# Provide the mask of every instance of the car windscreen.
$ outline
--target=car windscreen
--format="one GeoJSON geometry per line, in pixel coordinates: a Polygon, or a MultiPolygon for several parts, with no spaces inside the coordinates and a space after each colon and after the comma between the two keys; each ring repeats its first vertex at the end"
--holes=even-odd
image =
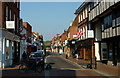
{"type": "Polygon", "coordinates": [[[42,57],[44,55],[40,53],[35,53],[31,55],[33,56],[31,57],[42,57]]]}

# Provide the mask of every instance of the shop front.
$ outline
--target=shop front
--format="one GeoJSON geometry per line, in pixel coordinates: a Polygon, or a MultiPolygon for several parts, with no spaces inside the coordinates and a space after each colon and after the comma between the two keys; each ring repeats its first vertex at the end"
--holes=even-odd
{"type": "Polygon", "coordinates": [[[88,59],[93,58],[95,57],[93,48],[94,46],[93,42],[92,44],[93,40],[94,39],[87,39],[83,40],[77,41],[77,44],[76,45],[79,51],[79,55],[80,59],[90,60],[88,59]]]}
{"type": "Polygon", "coordinates": [[[120,60],[120,56],[119,58],[120,54],[120,51],[119,53],[120,47],[120,39],[119,41],[120,37],[119,35],[119,37],[115,37],[102,40],[105,41],[107,45],[107,54],[106,55],[102,55],[100,56],[106,57],[107,61],[107,63],[111,65],[115,65],[116,66],[118,62],[119,64],[120,60]]]}
{"type": "Polygon", "coordinates": [[[1,67],[0,68],[6,68],[4,67],[9,66],[17,63],[18,62],[19,62],[20,46],[20,43],[19,36],[16,35],[7,31],[2,31],[1,35],[0,39],[1,37],[0,42],[1,46],[0,48],[1,52],[0,53],[1,57],[0,55],[1,59],[0,57],[1,62],[0,60],[1,64],[0,62],[1,66],[0,64],[1,67]]]}

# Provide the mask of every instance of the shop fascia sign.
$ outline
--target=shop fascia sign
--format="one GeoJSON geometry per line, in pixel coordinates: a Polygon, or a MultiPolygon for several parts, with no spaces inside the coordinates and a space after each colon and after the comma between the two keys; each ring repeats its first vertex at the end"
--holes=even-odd
{"type": "Polygon", "coordinates": [[[92,30],[88,30],[88,38],[94,38],[94,31],[92,30]]]}
{"type": "Polygon", "coordinates": [[[15,21],[6,21],[6,28],[9,29],[15,29],[15,21]]]}

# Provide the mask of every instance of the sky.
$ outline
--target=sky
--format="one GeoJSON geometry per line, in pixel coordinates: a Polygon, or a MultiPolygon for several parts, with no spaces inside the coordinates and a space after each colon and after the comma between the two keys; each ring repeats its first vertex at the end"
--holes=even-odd
{"type": "Polygon", "coordinates": [[[55,35],[59,33],[60,34],[61,34],[65,31],[63,30],[67,30],[70,25],[70,24],[74,19],[76,15],[74,14],[75,12],[79,7],[81,3],[82,2],[21,2],[20,16],[23,20],[23,22],[28,22],[32,27],[32,32],[39,32],[40,35],[44,35],[43,36],[44,41],[51,40],[52,40],[52,39],[55,35]]]}

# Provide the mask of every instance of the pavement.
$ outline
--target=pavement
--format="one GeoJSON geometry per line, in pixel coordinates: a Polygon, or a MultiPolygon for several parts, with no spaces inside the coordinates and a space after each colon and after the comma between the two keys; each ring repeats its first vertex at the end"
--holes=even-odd
{"type": "MultiPolygon", "coordinates": [[[[116,66],[109,65],[101,63],[102,62],[97,62],[97,64],[96,69],[92,68],[94,69],[90,69],[92,70],[103,75],[104,76],[108,76],[112,78],[120,78],[120,68],[119,67],[120,65],[116,66]]],[[[74,58],[70,57],[69,57],[66,59],[74,62],[78,64],[84,68],[85,69],[87,69],[87,64],[90,64],[90,61],[89,60],[79,59],[74,58]]],[[[61,57],[65,58],[65,54],[61,54],[61,57]]],[[[57,54],[58,54],[58,53],[57,52],[57,54]]]]}

